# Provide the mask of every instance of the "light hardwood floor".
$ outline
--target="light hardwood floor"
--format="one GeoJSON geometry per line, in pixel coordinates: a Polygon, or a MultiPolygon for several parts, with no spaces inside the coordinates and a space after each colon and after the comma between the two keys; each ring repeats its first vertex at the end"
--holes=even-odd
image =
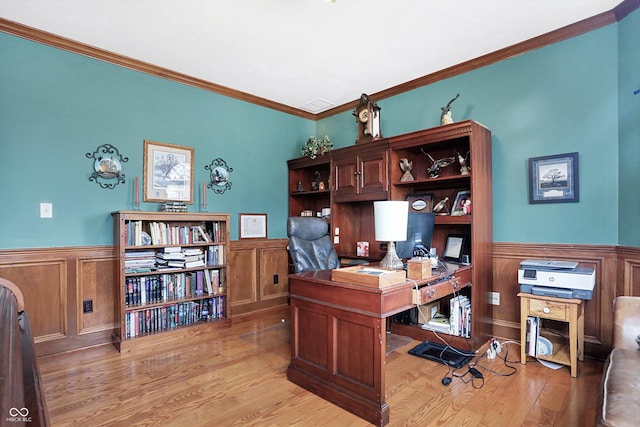
{"type": "MultiPolygon", "coordinates": [[[[262,319],[237,322],[230,328],[198,333],[184,340],[167,339],[160,345],[121,355],[110,345],[38,359],[52,426],[154,426],[367,426],[371,424],[287,381],[286,370],[289,363],[288,311],[267,313],[262,319]]],[[[484,382],[465,383],[457,377],[447,388],[440,383],[448,369],[443,365],[406,354],[418,342],[412,341],[387,355],[387,402],[390,407],[390,426],[516,426],[527,425],[558,426],[592,426],[603,362],[588,360],[579,364],[578,379],[571,379],[568,368],[552,370],[531,359],[526,365],[519,364],[519,345],[507,344],[509,358],[517,371],[512,376],[499,376],[486,368],[505,374],[512,371],[499,359],[479,361],[479,369],[484,375],[484,382]]]]}

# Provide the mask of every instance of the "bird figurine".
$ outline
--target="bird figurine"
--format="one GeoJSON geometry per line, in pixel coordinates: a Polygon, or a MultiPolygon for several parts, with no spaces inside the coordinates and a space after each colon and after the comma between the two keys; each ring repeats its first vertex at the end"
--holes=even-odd
{"type": "Polygon", "coordinates": [[[451,104],[460,96],[459,92],[454,98],[449,101],[445,107],[441,107],[441,124],[443,125],[453,123],[453,121],[451,111],[451,104]]]}
{"type": "Polygon", "coordinates": [[[456,152],[458,157],[458,161],[460,165],[460,169],[461,175],[468,175],[470,172],[470,168],[468,164],[469,151],[468,150],[465,157],[464,157],[458,152],[456,152]]]}
{"type": "Polygon", "coordinates": [[[428,157],[431,160],[432,164],[427,170],[429,174],[430,178],[437,178],[441,169],[454,163],[456,159],[455,156],[443,158],[436,160],[428,153],[421,149],[422,153],[428,157]]]}
{"type": "Polygon", "coordinates": [[[400,169],[404,172],[401,178],[401,182],[412,181],[416,178],[414,178],[411,172],[413,167],[413,162],[409,160],[406,158],[401,158],[400,161],[400,169]]]}
{"type": "Polygon", "coordinates": [[[449,199],[450,198],[446,197],[440,201],[435,205],[432,212],[438,215],[446,215],[450,212],[449,211],[446,204],[449,199]]]}

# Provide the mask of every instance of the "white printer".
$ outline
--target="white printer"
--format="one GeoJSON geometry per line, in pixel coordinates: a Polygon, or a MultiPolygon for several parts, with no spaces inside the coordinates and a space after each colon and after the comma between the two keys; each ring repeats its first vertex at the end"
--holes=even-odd
{"type": "Polygon", "coordinates": [[[577,267],[578,262],[570,261],[538,260],[530,259],[521,262],[518,272],[518,282],[521,292],[537,295],[549,296],[567,298],[574,298],[586,300],[591,300],[595,283],[595,270],[591,268],[577,267]]]}

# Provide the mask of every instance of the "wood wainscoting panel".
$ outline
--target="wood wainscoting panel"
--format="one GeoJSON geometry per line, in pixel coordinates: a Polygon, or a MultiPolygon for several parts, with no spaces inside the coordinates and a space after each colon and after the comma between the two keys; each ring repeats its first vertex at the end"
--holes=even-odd
{"type": "Polygon", "coordinates": [[[279,246],[260,248],[260,262],[261,260],[260,271],[262,272],[260,276],[260,296],[262,300],[288,298],[289,293],[288,280],[288,253],[286,247],[279,246]]]}
{"type": "Polygon", "coordinates": [[[287,239],[248,239],[231,241],[229,253],[229,295],[231,317],[253,314],[265,310],[283,306],[288,304],[288,268],[287,239]],[[278,283],[274,283],[276,275],[278,283]]]}
{"type": "Polygon", "coordinates": [[[9,279],[19,286],[25,297],[25,307],[28,312],[37,355],[41,356],[110,343],[113,324],[116,259],[112,245],[97,247],[73,247],[0,250],[0,276],[9,279]],[[82,298],[93,299],[93,313],[82,315],[82,298]]]}
{"type": "Polygon", "coordinates": [[[114,312],[113,308],[117,299],[117,276],[113,258],[91,258],[78,260],[76,311],[77,315],[77,334],[82,335],[100,331],[111,331],[115,326],[114,312]],[[82,303],[86,300],[91,300],[94,311],[84,314],[82,303]]]}
{"type": "MultiPolygon", "coordinates": [[[[505,243],[494,243],[493,248],[494,275],[492,291],[500,293],[500,308],[493,310],[493,332],[495,336],[519,340],[520,330],[517,272],[520,262],[527,259],[577,260],[580,266],[594,268],[596,282],[592,300],[585,301],[585,342],[586,352],[603,359],[609,352],[612,341],[612,301],[619,293],[617,269],[617,252],[615,246],[595,245],[533,244],[505,243]]],[[[561,328],[557,332],[564,334],[561,323],[553,323],[549,326],[561,328]]]]}
{"type": "Polygon", "coordinates": [[[619,274],[622,279],[618,284],[619,286],[618,291],[620,295],[633,296],[640,296],[640,252],[639,248],[631,247],[618,247],[619,269],[619,274]]]}
{"type": "Polygon", "coordinates": [[[233,242],[230,249],[228,263],[230,267],[229,279],[230,283],[228,290],[230,298],[229,302],[231,315],[233,315],[236,307],[258,302],[257,292],[258,266],[257,267],[258,251],[257,247],[234,247],[233,242]]]}
{"type": "Polygon", "coordinates": [[[65,258],[33,259],[25,257],[19,261],[7,262],[5,258],[0,258],[0,276],[11,281],[17,285],[23,294],[25,303],[25,310],[29,315],[32,334],[35,343],[63,339],[67,334],[67,314],[65,309],[67,297],[67,264],[65,258]]]}
{"type": "MultiPolygon", "coordinates": [[[[82,247],[0,250],[0,276],[14,282],[23,292],[38,356],[63,352],[86,347],[110,343],[114,317],[116,257],[112,246],[82,247]],[[93,300],[93,313],[82,314],[82,302],[85,298],[93,300]]],[[[493,277],[492,292],[500,292],[500,305],[493,310],[492,333],[498,337],[519,340],[520,331],[517,270],[522,260],[536,258],[579,261],[582,266],[596,268],[596,284],[593,299],[585,302],[585,344],[587,355],[604,358],[611,348],[612,338],[613,301],[617,295],[640,295],[640,248],[618,246],[506,243],[493,243],[493,277]]],[[[288,262],[285,238],[231,241],[229,255],[231,316],[260,316],[262,311],[288,305],[288,262]],[[278,275],[278,283],[274,284],[274,275],[278,275]]]]}

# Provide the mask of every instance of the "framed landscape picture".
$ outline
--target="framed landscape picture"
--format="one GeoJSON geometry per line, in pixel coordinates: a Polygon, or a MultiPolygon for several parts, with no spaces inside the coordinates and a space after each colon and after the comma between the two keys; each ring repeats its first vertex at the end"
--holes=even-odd
{"type": "Polygon", "coordinates": [[[579,185],[578,152],[539,157],[529,159],[529,178],[530,194],[529,201],[531,204],[542,203],[579,202],[579,185]]]}
{"type": "Polygon", "coordinates": [[[177,201],[189,204],[193,203],[194,148],[144,140],[144,202],[158,202],[177,201]]]}

